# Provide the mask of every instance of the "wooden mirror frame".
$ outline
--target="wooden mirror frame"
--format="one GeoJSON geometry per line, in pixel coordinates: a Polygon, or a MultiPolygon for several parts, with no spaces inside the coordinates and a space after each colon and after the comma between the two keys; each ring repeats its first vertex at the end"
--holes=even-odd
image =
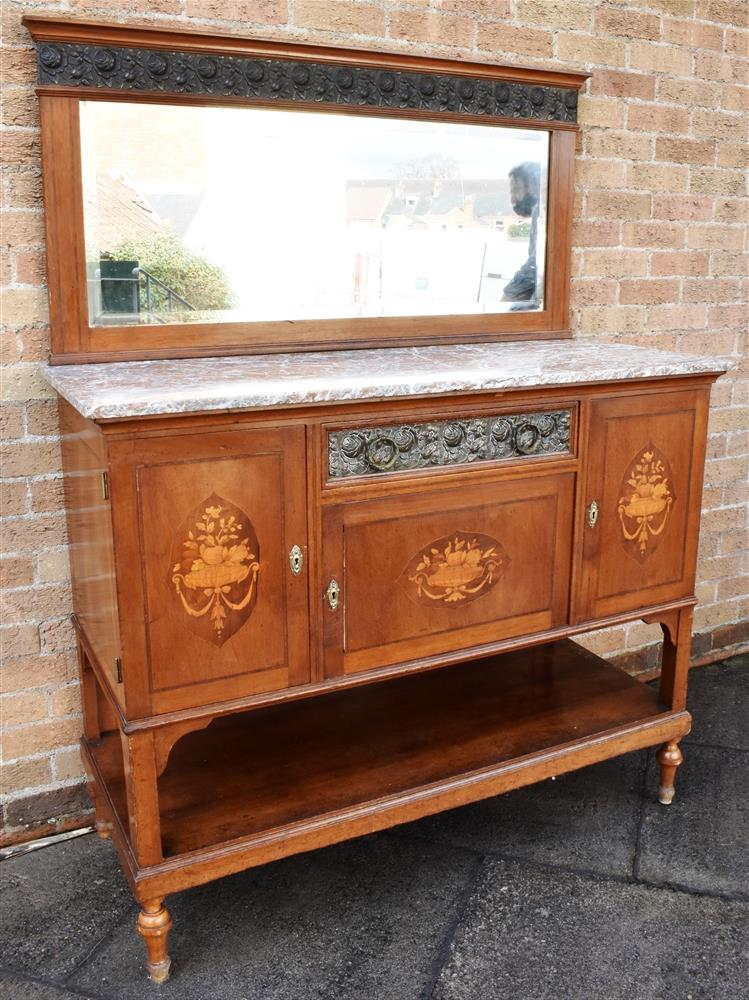
{"type": "Polygon", "coordinates": [[[35,41],[37,56],[51,335],[51,362],[55,364],[497,340],[569,338],[569,284],[577,96],[589,74],[480,64],[407,55],[243,38],[231,35],[33,16],[22,18],[35,41]],[[508,126],[549,131],[549,166],[544,309],[539,311],[431,316],[369,317],[304,320],[93,327],[89,325],[84,239],[79,112],[81,100],[131,101],[202,105],[300,108],[368,115],[508,126]]]}

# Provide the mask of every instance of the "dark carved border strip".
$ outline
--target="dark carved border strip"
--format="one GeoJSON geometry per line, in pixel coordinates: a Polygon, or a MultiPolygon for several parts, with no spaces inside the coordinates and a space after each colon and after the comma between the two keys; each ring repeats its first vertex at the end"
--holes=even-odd
{"type": "Polygon", "coordinates": [[[450,114],[576,123],[578,90],[477,78],[301,61],[112,46],[61,42],[57,43],[37,43],[38,80],[41,85],[80,86],[117,90],[234,97],[367,108],[411,109],[450,114]]]}
{"type": "Polygon", "coordinates": [[[555,411],[446,420],[417,424],[406,424],[343,430],[330,433],[328,437],[328,475],[332,479],[370,474],[402,471],[491,460],[570,452],[570,410],[555,411]]]}

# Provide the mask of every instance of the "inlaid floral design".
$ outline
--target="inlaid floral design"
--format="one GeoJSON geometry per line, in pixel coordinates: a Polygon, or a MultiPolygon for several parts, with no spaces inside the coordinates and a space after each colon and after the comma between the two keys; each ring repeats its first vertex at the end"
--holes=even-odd
{"type": "Polygon", "coordinates": [[[199,634],[220,646],[247,621],[256,601],[258,577],[260,569],[258,542],[249,519],[240,509],[214,494],[188,516],[180,532],[181,556],[172,564],[171,580],[183,608],[191,620],[202,619],[210,626],[192,622],[199,634]]]}
{"type": "Polygon", "coordinates": [[[627,479],[622,485],[622,492],[617,508],[622,529],[625,547],[641,562],[654,551],[657,537],[661,535],[667,523],[675,498],[670,482],[671,476],[667,461],[650,442],[632,463],[627,479]]]}
{"type": "Polygon", "coordinates": [[[459,531],[435,541],[411,560],[404,574],[415,591],[414,595],[421,603],[431,606],[437,605],[452,606],[477,599],[490,591],[496,583],[502,570],[509,564],[510,560],[497,540],[485,535],[459,531]]]}

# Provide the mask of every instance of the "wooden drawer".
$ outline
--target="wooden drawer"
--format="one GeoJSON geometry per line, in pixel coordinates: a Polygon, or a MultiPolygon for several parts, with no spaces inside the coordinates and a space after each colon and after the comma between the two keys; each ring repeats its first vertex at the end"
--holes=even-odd
{"type": "Polygon", "coordinates": [[[522,478],[500,483],[475,485],[392,498],[343,503],[326,510],[323,520],[323,567],[325,583],[335,581],[340,591],[338,608],[325,607],[324,656],[327,677],[443,654],[473,646],[483,646],[512,636],[535,633],[564,623],[567,617],[574,480],[573,473],[522,478]]]}
{"type": "Polygon", "coordinates": [[[552,404],[508,411],[491,411],[465,416],[463,410],[429,419],[416,417],[407,423],[382,421],[377,423],[355,424],[326,428],[323,448],[326,464],[324,476],[328,486],[355,484],[365,477],[383,478],[399,474],[450,468],[457,469],[499,461],[520,461],[543,456],[565,457],[574,453],[575,420],[576,408],[568,404],[552,404]]]}

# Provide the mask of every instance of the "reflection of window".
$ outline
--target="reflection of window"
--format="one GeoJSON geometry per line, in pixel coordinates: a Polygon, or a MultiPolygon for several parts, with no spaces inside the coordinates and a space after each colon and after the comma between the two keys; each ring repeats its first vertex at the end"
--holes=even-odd
{"type": "Polygon", "coordinates": [[[458,223],[457,228],[459,231],[463,231],[464,227],[463,224],[459,224],[458,223]]]}
{"type": "Polygon", "coordinates": [[[415,208],[416,204],[416,198],[414,197],[407,197],[406,200],[406,206],[409,208],[415,208]]]}
{"type": "Polygon", "coordinates": [[[496,229],[503,230],[504,228],[504,222],[501,220],[495,220],[494,224],[496,229]]]}
{"type": "Polygon", "coordinates": [[[444,232],[446,232],[448,227],[447,226],[446,224],[442,224],[441,229],[444,232]]]}

